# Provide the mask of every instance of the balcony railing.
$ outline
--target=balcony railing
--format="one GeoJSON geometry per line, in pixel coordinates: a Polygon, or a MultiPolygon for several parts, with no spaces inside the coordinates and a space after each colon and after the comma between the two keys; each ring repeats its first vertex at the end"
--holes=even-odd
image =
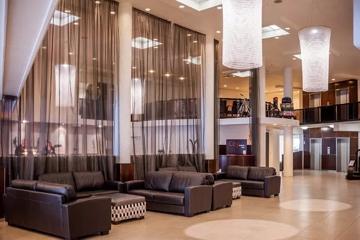
{"type": "Polygon", "coordinates": [[[360,109],[360,102],[353,103],[341,104],[334,105],[303,109],[295,110],[296,119],[300,120],[300,124],[312,124],[325,123],[336,122],[353,121],[360,120],[360,115],[359,117],[360,109]]]}

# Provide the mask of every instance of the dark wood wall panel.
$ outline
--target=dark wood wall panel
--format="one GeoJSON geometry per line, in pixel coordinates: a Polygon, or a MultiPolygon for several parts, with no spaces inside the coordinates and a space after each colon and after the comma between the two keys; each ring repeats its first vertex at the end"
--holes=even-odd
{"type": "Polygon", "coordinates": [[[219,160],[219,168],[223,170],[221,171],[226,171],[228,166],[230,165],[247,166],[256,166],[256,159],[254,155],[220,155],[219,160]]]}
{"type": "Polygon", "coordinates": [[[299,169],[303,169],[303,165],[302,160],[303,152],[299,151],[301,152],[294,152],[293,155],[293,169],[295,170],[299,169]]]}
{"type": "Polygon", "coordinates": [[[355,160],[356,158],[356,152],[358,148],[358,141],[359,141],[357,132],[343,132],[339,131],[335,132],[332,128],[326,131],[323,131],[319,128],[311,128],[313,129],[304,130],[304,147],[303,151],[304,157],[304,169],[310,169],[310,138],[322,138],[322,170],[336,170],[336,138],[350,138],[350,159],[355,160]],[[330,147],[330,154],[328,154],[327,148],[330,147]]]}
{"type": "MultiPolygon", "coordinates": [[[[334,83],[330,83],[329,86],[329,90],[321,93],[321,104],[322,106],[335,105],[336,103],[336,90],[338,89],[349,88],[349,102],[352,103],[358,102],[358,88],[357,90],[358,81],[354,79],[350,79],[350,80],[334,83]]],[[[304,92],[303,93],[303,108],[309,108],[310,102],[310,93],[304,92]]]]}
{"type": "Polygon", "coordinates": [[[119,176],[117,180],[123,181],[124,182],[134,180],[134,164],[132,163],[125,164],[123,163],[117,163],[116,166],[116,170],[117,168],[118,172],[117,176],[119,176]]]}

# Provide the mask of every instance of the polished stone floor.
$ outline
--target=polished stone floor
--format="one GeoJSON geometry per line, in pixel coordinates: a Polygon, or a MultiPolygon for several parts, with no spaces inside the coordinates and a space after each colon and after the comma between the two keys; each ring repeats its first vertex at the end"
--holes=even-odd
{"type": "MultiPolygon", "coordinates": [[[[279,198],[266,199],[262,198],[246,197],[234,201],[232,207],[189,218],[174,215],[148,212],[144,220],[132,221],[117,225],[113,225],[109,235],[101,237],[95,237],[91,239],[124,239],[128,240],[143,239],[151,240],[188,239],[192,240],[199,239],[217,240],[222,239],[230,240],[235,239],[240,240],[265,239],[269,240],[282,239],[289,239],[298,240],[302,239],[319,240],[326,239],[351,240],[360,239],[360,181],[349,182],[345,180],[344,174],[332,172],[298,171],[293,178],[283,178],[282,190],[279,198]]],[[[51,237],[45,235],[7,226],[6,222],[0,222],[0,239],[50,239],[51,237]]]]}

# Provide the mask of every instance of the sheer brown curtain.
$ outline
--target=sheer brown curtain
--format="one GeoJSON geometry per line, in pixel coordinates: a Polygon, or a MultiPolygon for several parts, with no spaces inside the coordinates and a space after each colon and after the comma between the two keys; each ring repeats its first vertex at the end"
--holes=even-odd
{"type": "Polygon", "coordinates": [[[203,88],[205,49],[205,35],[190,30],[138,10],[134,8],[133,18],[132,91],[133,144],[136,178],[143,178],[145,173],[163,168],[183,166],[192,167],[198,171],[202,171],[203,167],[202,110],[203,88]]]}
{"type": "Polygon", "coordinates": [[[46,162],[46,169],[53,171],[64,171],[76,169],[87,169],[83,166],[78,166],[78,162],[73,162],[81,156],[109,156],[109,162],[112,161],[113,147],[113,100],[116,93],[114,85],[117,78],[118,46],[118,3],[106,0],[97,1],[81,0],[61,0],[51,20],[49,27],[17,104],[11,114],[10,138],[6,148],[2,152],[2,156],[21,156],[21,158],[36,159],[44,155],[52,162],[46,162]],[[69,161],[65,165],[64,161],[69,161]]]}

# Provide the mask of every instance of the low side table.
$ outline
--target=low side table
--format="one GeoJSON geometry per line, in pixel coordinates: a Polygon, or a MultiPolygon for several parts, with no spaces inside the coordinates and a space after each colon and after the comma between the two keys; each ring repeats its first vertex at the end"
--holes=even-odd
{"type": "Polygon", "coordinates": [[[113,224],[118,224],[124,221],[132,219],[143,219],[146,213],[146,202],[144,197],[140,196],[133,195],[121,193],[117,193],[108,196],[111,197],[111,220],[113,224]]]}

